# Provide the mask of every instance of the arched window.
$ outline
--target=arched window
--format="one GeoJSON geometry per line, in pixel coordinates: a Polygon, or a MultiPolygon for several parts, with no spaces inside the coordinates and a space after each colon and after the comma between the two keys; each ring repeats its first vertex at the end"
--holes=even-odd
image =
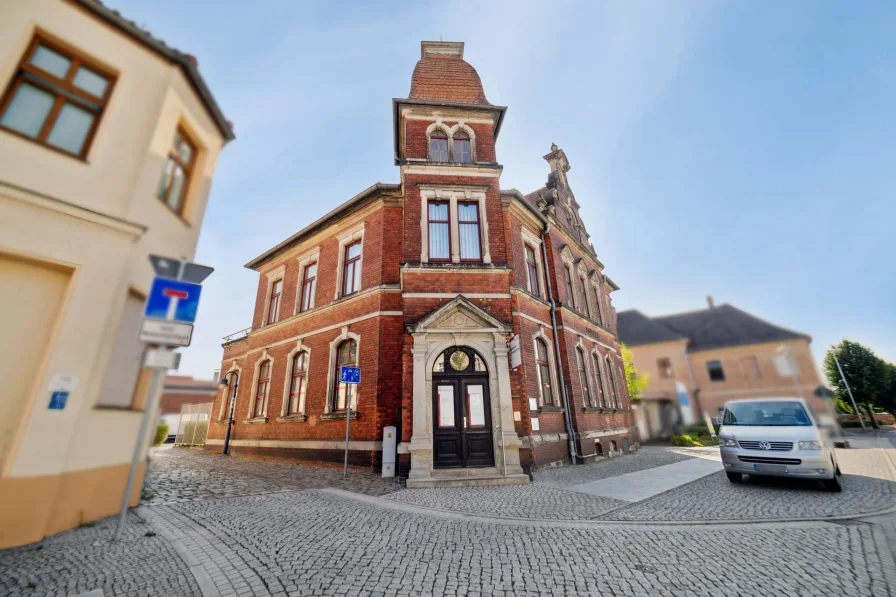
{"type": "Polygon", "coordinates": [[[308,355],[306,351],[301,351],[294,356],[291,363],[291,377],[289,389],[287,415],[302,414],[305,409],[305,402],[307,386],[307,377],[308,355]]]}
{"type": "Polygon", "coordinates": [[[615,370],[608,354],[605,358],[605,363],[608,374],[608,382],[609,386],[608,393],[609,394],[608,398],[609,406],[613,408],[620,408],[617,392],[617,383],[615,370]]]}
{"type": "Polygon", "coordinates": [[[440,130],[434,130],[430,136],[430,159],[435,162],[449,162],[448,143],[448,138],[445,132],[440,130]]]}
{"type": "Polygon", "coordinates": [[[576,348],[576,353],[577,363],[583,395],[583,406],[592,406],[592,400],[591,391],[586,369],[586,363],[583,350],[580,348],[576,348]]]}
{"type": "Polygon", "coordinates": [[[271,360],[265,360],[259,367],[258,381],[257,382],[253,412],[253,417],[264,417],[264,403],[267,396],[268,390],[270,384],[271,364],[271,360]]]}
{"type": "Polygon", "coordinates": [[[543,404],[551,405],[554,403],[547,349],[545,342],[539,338],[535,338],[536,354],[536,366],[538,379],[541,390],[542,400],[543,404]]]}
{"type": "Polygon", "coordinates": [[[230,401],[236,397],[239,381],[239,375],[238,371],[233,371],[225,375],[228,384],[224,389],[222,396],[222,400],[219,411],[219,419],[222,420],[229,416],[230,401]]]}
{"type": "MultiPolygon", "coordinates": [[[[335,410],[346,410],[346,401],[349,391],[349,384],[340,382],[340,370],[342,366],[357,366],[357,343],[352,339],[346,339],[337,347],[336,352],[335,389],[334,393],[335,399],[335,410]]],[[[357,385],[351,392],[351,408],[357,411],[357,385]]]]}
{"type": "Polygon", "coordinates": [[[601,369],[598,357],[594,354],[592,354],[592,358],[597,384],[597,386],[595,399],[597,406],[602,407],[606,406],[606,397],[601,369]]]}
{"type": "Polygon", "coordinates": [[[595,445],[596,455],[600,456],[603,455],[603,448],[601,443],[600,440],[595,440],[595,445]]]}
{"type": "Polygon", "coordinates": [[[466,132],[458,131],[453,134],[453,154],[454,162],[461,163],[470,163],[472,160],[470,136],[466,132]]]}
{"type": "Polygon", "coordinates": [[[618,448],[615,440],[610,440],[610,448],[611,452],[616,452],[618,448]]]}

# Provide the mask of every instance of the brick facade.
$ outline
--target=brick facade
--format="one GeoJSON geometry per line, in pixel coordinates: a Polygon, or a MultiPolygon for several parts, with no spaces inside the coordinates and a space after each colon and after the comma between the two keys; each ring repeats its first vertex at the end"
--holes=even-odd
{"type": "MultiPolygon", "coordinates": [[[[384,426],[397,426],[399,471],[406,475],[432,431],[414,410],[428,404],[421,394],[423,350],[448,340],[470,338],[494,341],[495,349],[481,356],[497,370],[488,370],[495,431],[495,467],[521,466],[523,471],[570,461],[568,434],[572,432],[579,462],[604,454],[638,444],[615,334],[615,315],[608,296],[616,287],[602,272],[603,268],[578,217],[578,206],[566,181],[567,157],[556,147],[546,158],[552,170],[546,186],[528,195],[501,190],[495,143],[505,109],[488,103],[474,69],[462,61],[462,44],[426,42],[411,87],[419,91],[408,100],[394,99],[399,185],[378,184],[246,265],[260,274],[251,331],[244,337],[225,343],[221,376],[239,374],[231,439],[232,451],[341,462],[346,412],[334,409],[335,349],[341,340],[356,339],[362,378],[351,422],[351,463],[378,468],[384,426]],[[450,202],[451,259],[430,263],[425,201],[450,202]],[[464,131],[472,141],[472,160],[443,163],[430,159],[430,131],[464,131]],[[284,416],[289,389],[291,356],[301,349],[309,354],[305,412],[284,416]],[[342,297],[338,283],[346,237],[363,238],[360,291],[342,297]],[[567,296],[561,268],[569,261],[587,279],[587,300],[601,305],[602,318],[590,316],[567,296]],[[593,394],[600,374],[603,387],[615,382],[618,401],[585,402],[576,362],[576,346],[587,352],[588,380],[593,394]],[[550,346],[554,404],[543,406],[535,359],[535,335],[550,346]],[[478,258],[470,259],[470,226],[462,249],[457,204],[477,204],[481,245],[478,258]],[[273,363],[264,416],[252,416],[259,364],[267,359],[273,363]],[[317,286],[312,309],[298,314],[305,265],[317,262],[317,286]],[[539,264],[538,291],[530,293],[523,243],[532,244],[539,264]],[[520,340],[521,365],[500,376],[507,362],[505,343],[514,335],[520,340]],[[283,280],[277,322],[267,324],[272,283],[283,280]],[[455,306],[458,314],[445,316],[466,328],[446,333],[431,318],[455,306]],[[435,59],[426,50],[434,44],[459,54],[435,59]],[[596,371],[591,357],[609,361],[609,369],[596,371]],[[451,73],[459,73],[459,80],[436,84],[451,73]],[[541,239],[545,238],[548,261],[542,259],[541,239]],[[554,300],[555,333],[549,296],[554,300]]],[[[218,392],[208,447],[219,451],[226,429],[230,386],[218,392]]]]}

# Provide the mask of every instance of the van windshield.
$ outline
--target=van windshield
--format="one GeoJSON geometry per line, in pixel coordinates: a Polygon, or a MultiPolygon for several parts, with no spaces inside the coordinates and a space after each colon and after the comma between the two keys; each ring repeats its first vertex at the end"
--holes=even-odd
{"type": "Polygon", "coordinates": [[[811,426],[812,423],[803,406],[800,402],[772,401],[757,401],[731,404],[727,407],[723,419],[723,425],[751,426],[811,426]]]}

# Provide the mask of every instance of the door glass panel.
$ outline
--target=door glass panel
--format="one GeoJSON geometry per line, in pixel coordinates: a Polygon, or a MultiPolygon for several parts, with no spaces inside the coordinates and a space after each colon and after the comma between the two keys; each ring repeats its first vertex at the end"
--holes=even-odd
{"type": "Polygon", "coordinates": [[[441,385],[437,387],[438,395],[438,421],[439,427],[455,427],[455,412],[454,389],[453,385],[441,385]]]}
{"type": "Polygon", "coordinates": [[[483,385],[468,385],[467,388],[469,427],[485,427],[485,413],[483,389],[483,385]]]}

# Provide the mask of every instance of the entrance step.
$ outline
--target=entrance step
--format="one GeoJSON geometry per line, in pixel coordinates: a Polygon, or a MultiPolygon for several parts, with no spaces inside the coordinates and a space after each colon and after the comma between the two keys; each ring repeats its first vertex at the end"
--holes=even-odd
{"type": "Polygon", "coordinates": [[[408,479],[405,486],[410,489],[417,488],[467,487],[482,486],[522,485],[531,482],[526,474],[514,474],[503,476],[499,474],[491,475],[482,475],[483,469],[475,469],[473,475],[458,475],[458,471],[439,471],[438,476],[424,479],[408,479]],[[449,472],[454,475],[444,475],[449,472]]]}

